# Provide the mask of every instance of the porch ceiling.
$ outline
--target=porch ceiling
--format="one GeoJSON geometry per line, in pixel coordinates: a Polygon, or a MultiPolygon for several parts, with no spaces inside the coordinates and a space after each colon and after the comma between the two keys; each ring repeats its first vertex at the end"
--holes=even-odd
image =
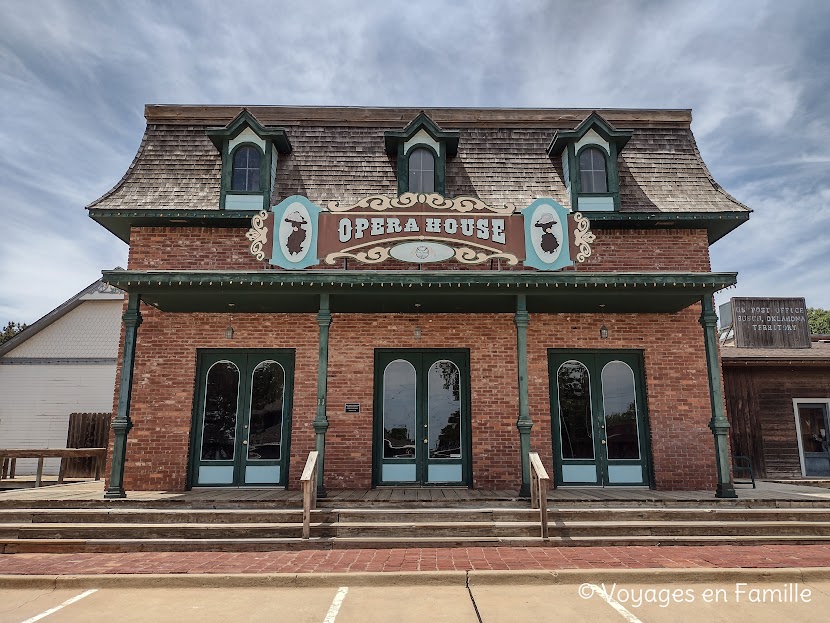
{"type": "Polygon", "coordinates": [[[516,295],[525,293],[529,312],[674,313],[713,293],[736,283],[736,273],[606,273],[567,271],[550,273],[526,271],[313,271],[292,272],[267,270],[256,271],[103,271],[103,281],[129,292],[140,294],[143,301],[166,312],[224,312],[311,313],[319,310],[319,294],[329,293],[332,313],[369,313],[398,312],[427,313],[513,313],[516,308],[516,295]]]}

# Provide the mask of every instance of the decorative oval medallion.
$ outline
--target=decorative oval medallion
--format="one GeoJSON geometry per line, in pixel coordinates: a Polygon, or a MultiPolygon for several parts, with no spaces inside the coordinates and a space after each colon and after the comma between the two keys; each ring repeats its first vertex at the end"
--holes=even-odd
{"type": "Polygon", "coordinates": [[[283,219],[278,225],[280,247],[285,257],[292,262],[299,262],[303,260],[308,252],[311,245],[313,235],[312,222],[308,209],[301,203],[295,202],[286,208],[283,219]]]}
{"type": "Polygon", "coordinates": [[[452,258],[455,254],[455,250],[446,245],[434,242],[424,241],[402,243],[395,246],[390,250],[390,255],[394,258],[402,261],[414,263],[426,263],[444,261],[452,258]]]}
{"type": "Polygon", "coordinates": [[[543,204],[537,207],[531,215],[530,236],[533,248],[540,260],[548,265],[556,261],[563,249],[562,244],[564,239],[563,232],[563,225],[560,218],[551,205],[543,204]]]}

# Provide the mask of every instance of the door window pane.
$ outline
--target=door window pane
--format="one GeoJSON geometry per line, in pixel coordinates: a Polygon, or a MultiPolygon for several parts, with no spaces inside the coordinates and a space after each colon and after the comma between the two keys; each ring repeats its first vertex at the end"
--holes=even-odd
{"type": "Polygon", "coordinates": [[[458,458],[462,457],[461,444],[461,429],[460,370],[453,362],[446,360],[436,361],[428,370],[428,446],[430,459],[451,458],[458,458]]]}
{"type": "Polygon", "coordinates": [[[201,455],[201,460],[232,460],[234,456],[239,387],[239,370],[232,362],[222,361],[212,365],[208,371],[206,383],[201,455]]]}
{"type": "Polygon", "coordinates": [[[830,454],[828,450],[828,432],[825,406],[821,404],[798,404],[798,414],[800,427],[802,451],[804,456],[805,476],[830,476],[830,454]]]}
{"type": "Polygon", "coordinates": [[[403,360],[396,360],[387,365],[383,377],[383,402],[384,458],[415,458],[416,420],[416,372],[414,367],[410,362],[403,360]]]}
{"type": "Polygon", "coordinates": [[[249,429],[248,459],[280,459],[285,373],[281,365],[274,361],[265,361],[258,364],[253,372],[251,390],[251,405],[249,429]]]}
{"type": "Polygon", "coordinates": [[[634,372],[627,364],[620,361],[612,361],[603,368],[601,376],[608,459],[633,459],[637,461],[640,457],[634,372]]]}
{"type": "Polygon", "coordinates": [[[589,374],[587,368],[580,362],[571,360],[564,363],[558,369],[557,376],[560,416],[560,434],[562,459],[594,459],[593,425],[592,420],[589,374]]]}

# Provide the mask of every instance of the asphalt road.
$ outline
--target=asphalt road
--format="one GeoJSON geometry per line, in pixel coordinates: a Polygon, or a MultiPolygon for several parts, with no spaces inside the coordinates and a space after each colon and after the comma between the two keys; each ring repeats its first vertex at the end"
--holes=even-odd
{"type": "Polygon", "coordinates": [[[226,622],[333,623],[442,623],[559,622],[578,621],[632,623],[738,622],[773,623],[792,621],[825,623],[830,615],[830,581],[800,583],[754,583],[662,584],[578,585],[492,585],[467,588],[460,586],[371,586],[308,588],[104,588],[92,591],[77,589],[0,589],[0,623],[110,623],[154,622],[191,623],[226,622]]]}

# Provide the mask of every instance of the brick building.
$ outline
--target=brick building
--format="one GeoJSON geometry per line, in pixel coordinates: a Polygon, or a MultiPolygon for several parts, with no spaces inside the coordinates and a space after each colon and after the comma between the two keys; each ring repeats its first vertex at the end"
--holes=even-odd
{"type": "Polygon", "coordinates": [[[558,486],[638,486],[662,489],[715,489],[718,496],[733,497],[712,294],[735,283],[735,273],[712,273],[708,247],[747,219],[749,211],[715,183],[697,151],[687,110],[450,109],[148,106],[146,131],[133,164],[113,189],[88,207],[90,216],[131,246],[127,271],[105,271],[103,280],[128,292],[115,403],[107,496],[117,497],[132,489],[183,489],[205,486],[295,486],[309,451],[320,451],[319,489],[451,485],[528,492],[528,451],[538,452],[558,486]]]}

